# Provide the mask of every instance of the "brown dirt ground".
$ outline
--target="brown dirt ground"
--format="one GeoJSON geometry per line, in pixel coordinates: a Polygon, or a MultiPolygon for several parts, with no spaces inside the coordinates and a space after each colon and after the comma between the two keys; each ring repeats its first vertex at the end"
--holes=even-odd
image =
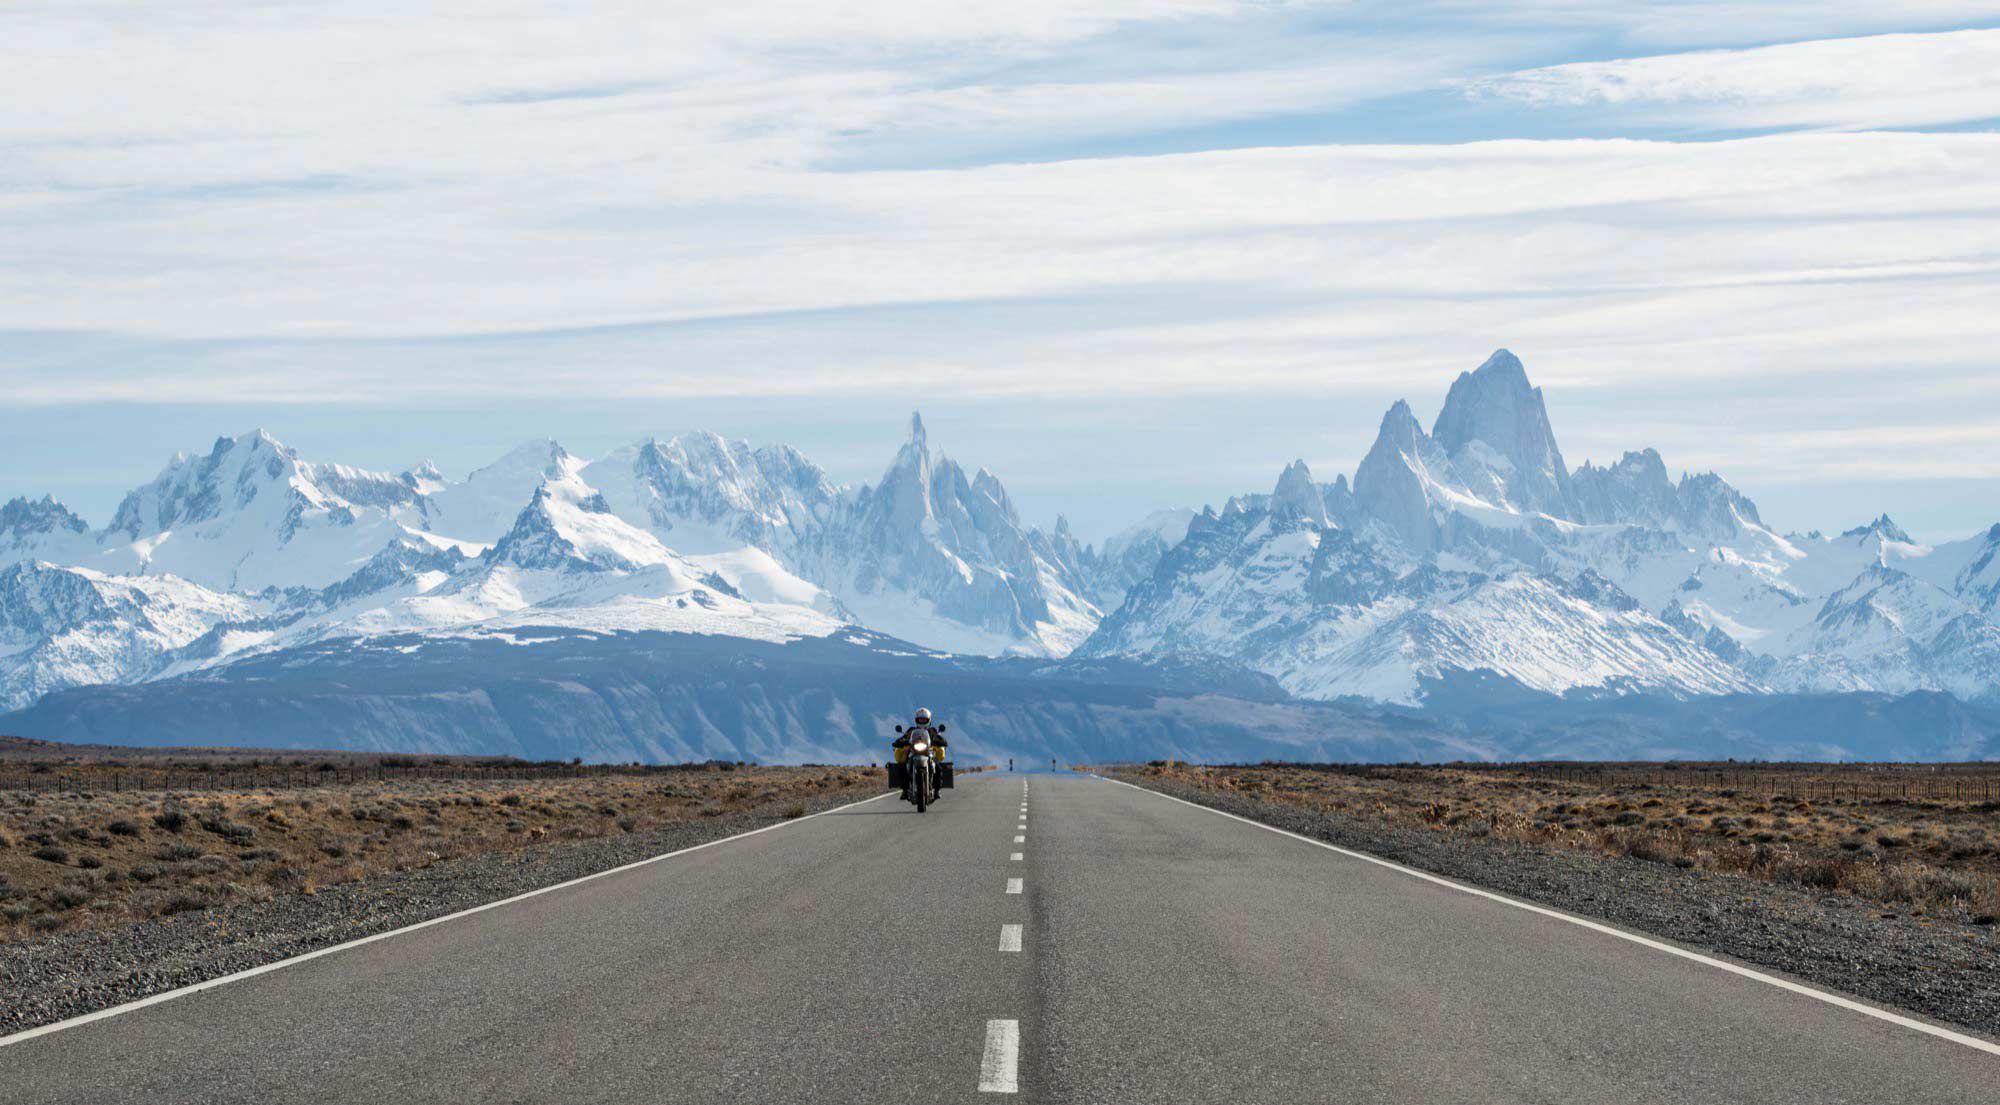
{"type": "MultiPolygon", "coordinates": [[[[1821,776],[1790,766],[1775,787],[1754,768],[1732,767],[1725,787],[1639,771],[1609,772],[1601,779],[1560,778],[1542,771],[1477,768],[1323,765],[1195,766],[1170,762],[1112,769],[1135,779],[1160,778],[1207,790],[1448,834],[1501,837],[1538,845],[1579,849],[1847,894],[1913,915],[1989,926],[2000,921],[2000,800],[1961,797],[1901,797],[1891,785],[1853,787],[1854,768],[1830,769],[1821,776]]],[[[2000,766],[1995,766],[1963,776],[1995,782],[2000,766]]],[[[1961,787],[1976,793],[2000,793],[2000,788],[1961,787]]]]}
{"type": "Polygon", "coordinates": [[[222,904],[271,898],[483,853],[521,848],[547,840],[605,837],[797,799],[797,815],[805,813],[804,799],[851,792],[858,798],[882,789],[880,769],[856,767],[743,767],[715,764],[687,771],[537,780],[400,779],[335,786],[217,791],[0,790],[0,943],[74,929],[99,928],[222,904]]]}

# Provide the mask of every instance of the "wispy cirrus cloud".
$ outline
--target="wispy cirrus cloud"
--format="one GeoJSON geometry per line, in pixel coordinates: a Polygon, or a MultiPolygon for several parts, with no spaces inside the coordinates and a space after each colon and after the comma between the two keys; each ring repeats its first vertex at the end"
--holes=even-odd
{"type": "Polygon", "coordinates": [[[1897,34],[1791,43],[1739,50],[1705,51],[1549,66],[1464,82],[1469,94],[1540,107],[1611,108],[1646,121],[1732,130],[1795,127],[1858,129],[1931,126],[2000,119],[2000,30],[1962,30],[1927,34],[1897,34]]]}
{"type": "Polygon", "coordinates": [[[1571,0],[1493,4],[1454,0],[1031,0],[1007,5],[514,3],[26,3],[0,12],[0,384],[16,403],[445,404],[468,394],[530,405],[568,398],[904,403],[944,392],[998,402],[1148,400],[1214,409],[1223,397],[1317,396],[1352,418],[1339,440],[1366,442],[1384,396],[1423,394],[1498,344],[1515,347],[1567,409],[1566,433],[1593,455],[1680,439],[1695,455],[1783,469],[1749,417],[1828,442],[1873,418],[1941,429],[1939,440],[1878,449],[1882,473],[1946,466],[2000,411],[1978,387],[1940,403],[1937,388],[1976,378],[2000,339],[2000,137],[1966,125],[1994,116],[1997,4],[1936,0],[1894,6],[1848,0],[1571,0]],[[1718,445],[1714,409],[1747,421],[1718,445]]]}

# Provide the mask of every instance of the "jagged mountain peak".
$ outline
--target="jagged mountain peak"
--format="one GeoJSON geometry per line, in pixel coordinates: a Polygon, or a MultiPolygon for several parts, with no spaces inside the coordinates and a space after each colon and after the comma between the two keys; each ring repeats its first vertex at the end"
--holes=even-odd
{"type": "Polygon", "coordinates": [[[1649,447],[1643,449],[1626,451],[1617,462],[1600,469],[1587,459],[1574,475],[1587,471],[1620,473],[1647,483],[1664,486],[1672,483],[1663,458],[1655,448],[1649,447]]]}
{"type": "Polygon", "coordinates": [[[440,491],[449,486],[449,482],[439,467],[431,460],[425,459],[402,474],[403,481],[419,495],[429,495],[440,491]]]}
{"type": "Polygon", "coordinates": [[[1271,509],[1276,512],[1293,514],[1323,528],[1329,524],[1325,495],[1314,481],[1311,471],[1304,460],[1298,459],[1287,466],[1281,474],[1271,495],[1271,509]]]}
{"type": "Polygon", "coordinates": [[[1423,430],[1406,400],[1399,399],[1385,412],[1376,439],[1355,474],[1352,492],[1354,515],[1371,522],[1412,553],[1422,553],[1435,547],[1439,530],[1431,511],[1432,501],[1445,483],[1451,482],[1450,461],[1423,430]]]}
{"type": "Polygon", "coordinates": [[[1904,544],[1915,544],[1914,540],[1885,512],[1869,523],[1843,532],[1842,537],[1866,539],[1875,537],[1904,544]]]}
{"type": "Polygon", "coordinates": [[[66,534],[81,535],[89,531],[85,521],[51,495],[45,494],[39,501],[17,496],[0,507],[0,540],[40,535],[66,534]]]}
{"type": "Polygon", "coordinates": [[[921,450],[928,448],[926,429],[920,412],[913,411],[910,417],[908,443],[921,450]]]}
{"type": "Polygon", "coordinates": [[[109,530],[133,538],[219,517],[224,511],[245,506],[267,491],[283,487],[298,493],[309,487],[295,452],[260,428],[234,437],[219,436],[206,454],[178,453],[151,483],[126,495],[115,514],[109,530]]]}
{"type": "Polygon", "coordinates": [[[424,504],[427,528],[438,534],[462,541],[484,544],[496,541],[513,527],[523,508],[545,481],[579,471],[583,463],[551,438],[536,438],[520,443],[496,459],[472,471],[465,479],[428,493],[424,504]]]}
{"type": "Polygon", "coordinates": [[[470,478],[477,478],[481,473],[502,469],[544,469],[552,472],[575,458],[560,443],[551,438],[532,438],[520,443],[489,464],[474,471],[470,478]]]}
{"type": "Polygon", "coordinates": [[[100,556],[91,562],[110,571],[177,575],[207,587],[254,593],[268,587],[324,587],[345,577],[374,553],[401,518],[421,515],[424,496],[409,475],[378,472],[345,465],[307,462],[293,449],[261,429],[232,437],[220,437],[206,454],[179,454],[153,481],[125,495],[109,527],[95,538],[100,556]]]}
{"type": "Polygon", "coordinates": [[[1477,497],[1495,505],[1567,519],[1577,516],[1569,471],[1562,458],[1540,389],[1532,386],[1519,359],[1502,348],[1476,370],[1460,375],[1451,387],[1430,436],[1451,459],[1457,481],[1477,497]]]}
{"type": "Polygon", "coordinates": [[[512,528],[487,553],[490,563],[542,570],[629,571],[675,559],[655,537],[617,517],[603,495],[573,471],[544,479],[512,528]]]}
{"type": "MultiPolygon", "coordinates": [[[[1454,380],[1430,434],[1449,450],[1455,450],[1499,426],[1510,432],[1514,427],[1510,424],[1501,425],[1494,421],[1495,414],[1518,419],[1530,406],[1539,407],[1542,402],[1541,392],[1531,384],[1521,361],[1506,349],[1499,349],[1475,370],[1462,373],[1454,380]]],[[[1504,439],[1486,438],[1494,445],[1502,444],[1504,439]]]]}

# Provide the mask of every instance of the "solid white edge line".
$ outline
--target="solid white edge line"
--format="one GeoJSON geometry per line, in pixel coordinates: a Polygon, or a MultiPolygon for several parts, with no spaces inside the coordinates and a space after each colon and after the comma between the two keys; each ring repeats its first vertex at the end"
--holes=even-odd
{"type": "Polygon", "coordinates": [[[2000,1045],[1851,999],[1601,923],[1444,878],[1391,861],[1305,836],[1120,780],[1096,775],[1100,779],[1242,823],[1461,892],[1548,917],[1759,982],[1867,1016],[1991,1054],[2000,1055],[2000,1045]]]}
{"type": "Polygon", "coordinates": [[[783,820],[771,825],[651,857],[412,924],[355,939],[153,995],[116,1006],[0,1037],[1,1048],[57,1032],[108,1019],[186,996],[238,982],[360,946],[423,929],[683,855],[782,828],[891,796],[889,792],[798,818],[783,820]]]}
{"type": "Polygon", "coordinates": [[[1024,882],[1023,878],[1008,878],[1005,892],[1010,895],[1017,895],[1023,893],[1024,882]]]}
{"type": "Polygon", "coordinates": [[[987,1020],[986,1035],[981,1063],[980,1092],[1001,1093],[1018,1093],[1018,1063],[1019,1035],[1018,1020],[987,1020]]]}
{"type": "Polygon", "coordinates": [[[998,951],[1003,952],[1020,952],[1022,948],[1022,924],[1002,924],[998,951]]]}

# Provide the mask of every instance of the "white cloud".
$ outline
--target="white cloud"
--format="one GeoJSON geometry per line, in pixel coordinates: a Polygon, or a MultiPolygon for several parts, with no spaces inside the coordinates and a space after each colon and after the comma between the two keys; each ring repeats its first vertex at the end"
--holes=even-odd
{"type": "MultiPolygon", "coordinates": [[[[1424,391],[1504,343],[1579,410],[1598,410],[1643,393],[1660,418],[1759,381],[1841,380],[1847,405],[1815,415],[1834,431],[1867,417],[1882,388],[1968,378],[2000,343],[2000,135],[1821,133],[1702,143],[1612,140],[1424,144],[1423,120],[1400,125],[1394,104],[1426,92],[1460,112],[1449,80],[1513,68],[1479,86],[1502,125],[1559,105],[1606,133],[1633,122],[1714,128],[1854,128],[1992,116],[1997,31],[1825,40],[1822,36],[1991,18],[1999,4],[1726,3],[1296,4],[1187,0],[941,6],[908,0],[833,5],[591,4],[100,4],[66,0],[0,9],[0,336],[0,384],[14,401],[434,401],[456,397],[967,394],[1102,397],[1424,391]],[[1380,127],[1400,144],[1249,148],[1267,134],[1229,125],[1317,114],[1380,127]],[[1752,47],[1529,69],[1523,59],[1637,45],[1752,47]],[[1216,150],[1121,157],[1112,140],[1208,126],[1216,150]],[[997,164],[1036,144],[1063,146],[1072,160],[997,164]],[[91,339],[22,337],[47,330],[89,332],[91,339]],[[1822,40],[1761,47],[1777,34],[1822,40]]],[[[1951,413],[1985,426],[2000,400],[1973,390],[1951,413]]],[[[1893,462],[1950,465],[1953,446],[1915,444],[1893,462]]]]}
{"type": "Polygon", "coordinates": [[[1739,50],[1709,51],[1550,66],[1466,82],[1468,93],[1541,107],[1609,107],[1630,109],[1655,122],[1671,121],[1724,129],[1812,126],[1852,129],[1923,126],[2000,118],[2000,30],[1961,30],[1926,34],[1897,34],[1801,42],[1739,50]]]}
{"type": "Polygon", "coordinates": [[[1533,0],[1497,4],[1479,0],[1429,0],[1415,6],[1436,15],[1448,13],[1464,19],[1552,27],[1586,28],[1612,34],[1618,41],[1677,47],[1756,44],[1887,31],[1930,30],[1989,23],[2000,17],[2000,4],[1990,0],[1899,0],[1893,4],[1874,0],[1533,0]]]}

